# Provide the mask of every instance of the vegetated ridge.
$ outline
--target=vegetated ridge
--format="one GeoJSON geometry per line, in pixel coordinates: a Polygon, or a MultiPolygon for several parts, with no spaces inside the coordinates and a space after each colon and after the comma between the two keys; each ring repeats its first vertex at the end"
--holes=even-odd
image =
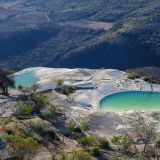
{"type": "Polygon", "coordinates": [[[130,68],[148,66],[160,66],[160,33],[159,29],[160,25],[160,4],[158,0],[149,1],[147,0],[132,1],[128,0],[101,0],[97,1],[87,0],[78,1],[68,0],[56,0],[52,1],[48,0],[44,1],[40,0],[32,0],[13,1],[10,0],[6,1],[1,1],[0,6],[0,34],[0,63],[13,67],[15,69],[20,69],[33,66],[66,67],[72,68],[76,67],[97,68],[105,67],[110,68],[126,69],[130,68]]]}

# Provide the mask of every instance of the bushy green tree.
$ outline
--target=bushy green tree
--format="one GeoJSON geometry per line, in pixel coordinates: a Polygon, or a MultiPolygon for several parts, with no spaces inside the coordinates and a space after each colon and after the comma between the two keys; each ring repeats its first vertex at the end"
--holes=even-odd
{"type": "Polygon", "coordinates": [[[8,90],[9,87],[14,88],[15,88],[15,84],[14,77],[9,75],[13,73],[14,72],[10,72],[12,71],[6,68],[0,68],[0,89],[2,90],[2,94],[8,96],[9,95],[8,90]]]}
{"type": "Polygon", "coordinates": [[[31,94],[31,98],[34,103],[36,113],[39,113],[41,108],[45,107],[48,103],[49,105],[49,101],[47,95],[43,93],[36,93],[32,95],[31,94]]]}
{"type": "Polygon", "coordinates": [[[25,88],[22,88],[21,91],[23,95],[24,98],[25,96],[25,100],[29,100],[32,101],[34,107],[34,111],[38,114],[39,114],[41,108],[42,108],[49,104],[48,96],[44,93],[38,92],[39,86],[35,84],[33,86],[25,88]]]}

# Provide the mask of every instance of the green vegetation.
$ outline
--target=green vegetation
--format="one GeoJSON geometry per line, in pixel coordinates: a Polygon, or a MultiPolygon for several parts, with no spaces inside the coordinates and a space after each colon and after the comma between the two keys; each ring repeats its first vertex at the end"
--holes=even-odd
{"type": "Polygon", "coordinates": [[[71,85],[67,85],[63,84],[64,85],[57,86],[56,91],[60,93],[68,96],[75,92],[75,87],[71,85]]]}
{"type": "Polygon", "coordinates": [[[89,150],[90,154],[95,157],[98,157],[101,153],[101,149],[100,148],[96,146],[97,147],[90,147],[89,150]]]}
{"type": "Polygon", "coordinates": [[[84,137],[77,140],[77,141],[79,144],[80,145],[84,147],[86,147],[93,146],[96,142],[96,140],[92,137],[84,137]]]}
{"type": "Polygon", "coordinates": [[[74,120],[70,120],[68,121],[66,126],[68,130],[67,129],[67,134],[72,135],[73,132],[76,126],[74,122],[72,121],[74,120]]]}
{"type": "Polygon", "coordinates": [[[98,140],[99,147],[103,149],[109,149],[110,147],[110,142],[104,137],[98,137],[97,142],[98,140]]]}
{"type": "MultiPolygon", "coordinates": [[[[142,0],[136,1],[126,0],[124,5],[123,0],[96,1],[96,4],[93,0],[80,1],[68,0],[70,1],[60,0],[51,1],[47,0],[44,4],[42,0],[35,3],[27,1],[25,5],[30,7],[30,11],[26,10],[26,8],[21,9],[17,5],[18,14],[16,10],[11,14],[8,10],[3,14],[6,19],[4,18],[2,26],[5,25],[8,32],[1,31],[0,43],[1,57],[0,55],[1,62],[19,69],[28,67],[28,63],[32,66],[40,66],[73,67],[81,67],[81,66],[90,68],[103,67],[111,67],[113,63],[114,59],[117,55],[119,60],[114,63],[114,68],[134,68],[136,63],[137,66],[151,65],[155,65],[159,66],[159,48],[160,44],[159,17],[159,2],[155,0],[150,1],[146,0],[142,0]],[[103,29],[95,30],[91,30],[87,28],[81,28],[76,26],[70,27],[57,25],[56,23],[76,20],[80,21],[83,19],[87,19],[95,21],[109,22],[114,23],[113,28],[108,31],[103,29]],[[29,12],[37,17],[37,22],[40,26],[38,27],[29,27],[29,23],[31,22],[21,23],[24,21],[21,18],[13,24],[13,20],[17,18],[17,14],[27,16],[29,12]],[[40,25],[39,22],[37,15],[38,13],[38,9],[42,11],[43,15],[47,12],[47,15],[51,21],[54,20],[54,25],[45,24],[45,22],[40,25]],[[89,56],[88,53],[92,53],[92,61],[88,61],[89,56]],[[24,31],[25,26],[28,26],[28,28],[24,31]],[[8,20],[7,15],[11,18],[8,20]],[[23,37],[23,41],[21,41],[21,37],[23,37]],[[62,47],[58,47],[60,43],[62,47]],[[111,59],[107,57],[111,55],[111,59]],[[98,51],[100,54],[97,56],[98,51]],[[104,53],[110,53],[109,55],[104,53]]],[[[32,23],[32,18],[30,18],[30,19],[32,23]]]]}
{"type": "Polygon", "coordinates": [[[131,71],[133,72],[129,72],[128,75],[128,79],[133,79],[140,78],[140,76],[137,72],[131,71]]]}
{"type": "Polygon", "coordinates": [[[40,109],[44,107],[49,104],[48,98],[46,94],[42,93],[33,93],[35,94],[31,95],[31,98],[34,103],[35,109],[36,112],[39,113],[40,109]]]}
{"type": "Polygon", "coordinates": [[[120,149],[123,153],[123,151],[126,152],[129,150],[130,150],[131,146],[131,144],[132,144],[130,139],[128,137],[124,136],[119,135],[121,136],[114,136],[111,140],[112,143],[119,146],[119,151],[120,149]]]}
{"type": "Polygon", "coordinates": [[[8,117],[9,118],[2,118],[0,119],[0,123],[3,123],[1,124],[6,125],[12,122],[14,122],[14,120],[13,119],[8,117]]]}
{"type": "Polygon", "coordinates": [[[92,160],[92,156],[91,158],[90,154],[83,150],[76,150],[70,153],[61,154],[56,156],[53,156],[53,160],[92,160]]]}
{"type": "Polygon", "coordinates": [[[142,80],[149,82],[150,82],[150,78],[146,76],[142,78],[144,79],[142,80]]]}
{"type": "Polygon", "coordinates": [[[41,122],[30,122],[29,125],[31,129],[35,131],[35,132],[39,134],[43,134],[43,128],[42,124],[39,123],[41,122]]]}
{"type": "Polygon", "coordinates": [[[85,119],[80,122],[80,127],[83,131],[87,131],[89,128],[90,127],[89,120],[85,119]]]}
{"type": "Polygon", "coordinates": [[[58,86],[62,86],[64,83],[64,79],[57,79],[56,82],[57,87],[58,86]]]}
{"type": "Polygon", "coordinates": [[[9,87],[14,88],[15,88],[15,83],[13,77],[12,77],[9,75],[13,73],[13,72],[7,68],[0,68],[0,90],[2,91],[2,95],[8,96],[9,95],[8,90],[9,87]]]}
{"type": "Polygon", "coordinates": [[[66,94],[68,96],[73,93],[75,92],[75,87],[71,85],[65,85],[65,89],[64,94],[66,94]]]}
{"type": "Polygon", "coordinates": [[[20,90],[20,92],[23,88],[23,86],[22,85],[18,85],[18,90],[20,90]]]}
{"type": "Polygon", "coordinates": [[[7,145],[7,147],[9,151],[11,154],[19,159],[27,159],[34,156],[38,150],[39,149],[39,145],[33,138],[29,137],[21,137],[21,136],[5,134],[4,136],[3,134],[3,138],[7,145]]]}
{"type": "Polygon", "coordinates": [[[155,146],[158,148],[160,148],[160,140],[158,140],[155,142],[155,146]]]}
{"type": "Polygon", "coordinates": [[[30,104],[29,104],[22,102],[19,101],[15,106],[14,114],[18,117],[28,116],[32,114],[33,112],[33,106],[30,104]]]}
{"type": "Polygon", "coordinates": [[[56,118],[57,113],[59,112],[60,108],[58,105],[50,105],[48,108],[48,112],[47,110],[44,114],[44,118],[48,120],[50,120],[56,118]]]}

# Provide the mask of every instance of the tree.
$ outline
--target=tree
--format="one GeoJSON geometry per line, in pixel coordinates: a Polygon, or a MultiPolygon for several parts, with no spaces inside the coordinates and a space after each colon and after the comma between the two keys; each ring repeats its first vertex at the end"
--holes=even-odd
{"type": "Polygon", "coordinates": [[[132,119],[127,119],[129,120],[125,121],[123,125],[127,126],[123,128],[122,131],[123,136],[127,137],[128,138],[135,149],[135,151],[138,153],[136,154],[141,154],[144,158],[145,159],[151,159],[153,152],[151,152],[151,149],[152,145],[157,137],[156,128],[156,123],[153,118],[153,120],[152,120],[138,113],[135,113],[129,117],[132,119]],[[142,145],[142,149],[143,150],[139,151],[138,146],[142,145]],[[150,148],[149,150],[147,149],[150,148]],[[133,117],[135,118],[132,118],[133,117]]]}
{"type": "Polygon", "coordinates": [[[38,93],[37,91],[39,87],[38,85],[34,84],[32,87],[22,88],[21,91],[26,100],[28,99],[32,101],[34,104],[34,108],[36,113],[39,113],[41,108],[47,105],[48,104],[49,104],[48,98],[46,94],[42,93],[38,93]]]}
{"type": "Polygon", "coordinates": [[[13,76],[11,76],[9,75],[13,73],[13,72],[7,68],[1,68],[0,71],[0,89],[2,90],[2,94],[8,96],[9,95],[8,90],[9,87],[14,88],[15,86],[15,82],[13,76]]]}
{"type": "Polygon", "coordinates": [[[47,105],[48,104],[49,104],[47,95],[43,93],[36,93],[32,95],[32,93],[30,96],[33,102],[34,102],[35,110],[36,113],[39,113],[41,108],[47,105]]]}

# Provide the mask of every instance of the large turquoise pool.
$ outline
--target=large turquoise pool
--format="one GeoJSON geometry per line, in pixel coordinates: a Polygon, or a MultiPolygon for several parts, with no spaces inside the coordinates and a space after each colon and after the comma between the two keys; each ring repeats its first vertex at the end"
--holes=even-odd
{"type": "Polygon", "coordinates": [[[148,110],[152,111],[156,110],[160,110],[160,92],[156,92],[138,91],[127,91],[125,92],[121,92],[109,95],[103,98],[100,102],[100,107],[102,110],[109,111],[116,111],[133,110],[148,110]]]}
{"type": "Polygon", "coordinates": [[[22,85],[24,87],[29,87],[38,82],[39,80],[39,78],[35,76],[34,72],[33,71],[29,71],[21,74],[16,75],[14,79],[15,79],[16,87],[16,88],[20,85],[22,85]]]}

